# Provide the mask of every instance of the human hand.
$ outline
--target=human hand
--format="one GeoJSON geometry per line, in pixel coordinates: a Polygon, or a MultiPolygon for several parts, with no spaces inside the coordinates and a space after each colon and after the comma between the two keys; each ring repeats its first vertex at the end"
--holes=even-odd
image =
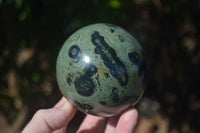
{"type": "MultiPolygon", "coordinates": [[[[74,116],[77,109],[73,106],[63,97],[53,108],[47,109],[42,109],[36,112],[32,119],[27,125],[22,132],[23,133],[53,133],[51,132],[58,133],[65,133],[66,131],[67,126],[70,121],[74,116]]],[[[103,131],[101,129],[105,127],[104,133],[132,133],[137,123],[138,115],[138,113],[136,109],[131,108],[126,111],[120,116],[114,116],[109,118],[106,125],[105,124],[105,119],[107,118],[88,115],[86,115],[86,116],[77,132],[80,133],[99,133],[103,131]]]]}

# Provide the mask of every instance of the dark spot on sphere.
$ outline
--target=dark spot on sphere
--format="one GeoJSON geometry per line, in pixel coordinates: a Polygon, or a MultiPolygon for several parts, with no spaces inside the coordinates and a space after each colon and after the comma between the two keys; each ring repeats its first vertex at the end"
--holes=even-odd
{"type": "Polygon", "coordinates": [[[118,93],[118,89],[114,87],[112,88],[112,92],[110,96],[110,97],[113,103],[115,103],[119,101],[120,99],[118,93]]]}
{"type": "Polygon", "coordinates": [[[108,73],[104,73],[104,75],[107,79],[109,76],[109,74],[108,73]]]}
{"type": "Polygon", "coordinates": [[[140,57],[141,58],[139,54],[136,52],[131,52],[133,53],[128,53],[129,58],[131,61],[132,62],[134,63],[132,64],[139,65],[140,63],[140,59],[141,61],[140,57]]]}
{"type": "Polygon", "coordinates": [[[84,104],[77,101],[73,101],[75,102],[75,106],[76,105],[80,108],[84,110],[87,109],[88,110],[92,110],[94,108],[92,106],[88,104],[84,104]]]}
{"type": "Polygon", "coordinates": [[[98,102],[103,105],[106,105],[106,102],[102,101],[98,102]]]}
{"type": "Polygon", "coordinates": [[[85,77],[87,76],[83,75],[79,78],[76,78],[74,82],[76,91],[78,91],[76,92],[82,96],[84,96],[88,97],[92,95],[96,89],[95,83],[94,83],[90,77],[85,77]]]}
{"type": "Polygon", "coordinates": [[[123,42],[125,41],[124,37],[120,35],[118,36],[120,41],[123,42]]]}
{"type": "Polygon", "coordinates": [[[116,32],[111,28],[110,31],[112,33],[116,32]]]}
{"type": "Polygon", "coordinates": [[[80,53],[80,48],[76,45],[74,45],[70,47],[69,52],[69,57],[73,59],[77,58],[79,53],[80,53]]]}
{"type": "Polygon", "coordinates": [[[82,96],[84,96],[88,97],[92,95],[96,89],[96,86],[93,80],[92,81],[92,76],[97,73],[97,69],[98,70],[96,66],[92,64],[88,65],[84,70],[84,74],[79,77],[76,78],[74,82],[76,91],[78,91],[76,92],[82,96]]]}
{"type": "Polygon", "coordinates": [[[69,73],[66,79],[67,83],[71,86],[72,82],[72,80],[70,76],[70,75],[69,73]]]}
{"type": "Polygon", "coordinates": [[[118,94],[111,94],[110,99],[111,97],[112,102],[115,103],[119,101],[119,97],[118,94]]]}
{"type": "Polygon", "coordinates": [[[87,66],[85,70],[85,75],[86,75],[90,77],[91,77],[95,74],[96,74],[98,69],[97,68],[95,65],[91,64],[87,66]]]}
{"type": "Polygon", "coordinates": [[[118,91],[118,89],[114,87],[112,89],[112,93],[117,93],[118,91]]]}
{"type": "Polygon", "coordinates": [[[142,51],[141,55],[138,54],[140,53],[134,52],[132,53],[130,53],[128,54],[129,58],[133,63],[134,64],[139,66],[138,76],[139,75],[140,76],[144,75],[146,79],[146,71],[147,67],[146,64],[147,66],[146,61],[145,59],[142,51]]]}
{"type": "Polygon", "coordinates": [[[120,82],[118,83],[122,86],[125,86],[128,82],[128,78],[127,69],[123,62],[119,59],[115,50],[111,47],[109,45],[104,39],[104,36],[101,36],[99,32],[95,30],[91,37],[92,42],[96,48],[95,49],[95,53],[98,54],[99,54],[105,65],[110,71],[110,74],[120,82]],[[99,41],[96,41],[97,40],[99,41]]]}

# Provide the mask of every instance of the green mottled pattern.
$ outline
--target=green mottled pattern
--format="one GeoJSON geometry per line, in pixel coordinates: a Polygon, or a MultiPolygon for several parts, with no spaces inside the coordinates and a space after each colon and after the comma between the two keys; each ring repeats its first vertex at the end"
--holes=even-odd
{"type": "MultiPolygon", "coordinates": [[[[136,104],[136,103],[141,97],[143,93],[144,87],[145,64],[142,49],[140,45],[133,36],[123,29],[117,26],[109,24],[105,24],[95,24],[84,27],[80,29],[70,36],[63,45],[60,51],[58,56],[56,69],[58,85],[63,95],[73,104],[80,110],[86,113],[102,116],[111,116],[120,113],[132,105],[136,104]],[[111,75],[110,70],[104,63],[104,61],[100,55],[94,52],[96,47],[92,41],[92,36],[96,30],[104,40],[116,53],[117,58],[123,63],[126,68],[128,77],[128,83],[124,86],[120,85],[118,79],[117,79],[111,75]],[[76,78],[80,78],[85,72],[90,64],[96,66],[97,70],[95,74],[90,77],[95,86],[95,89],[93,94],[89,96],[85,96],[78,94],[74,83],[76,78]],[[69,51],[72,46],[78,46],[80,50],[77,53],[77,49],[72,50],[72,54],[76,54],[74,58],[69,57],[69,51]],[[117,99],[114,103],[111,97],[114,95],[117,95],[117,99]],[[138,53],[136,54],[131,54],[134,55],[132,61],[129,56],[128,53],[138,53]],[[117,88],[115,90],[116,94],[113,94],[113,88],[117,88]],[[138,72],[141,71],[141,74],[138,72]]],[[[99,39],[94,40],[99,44],[103,43],[99,39]]],[[[104,50],[109,59],[110,54],[105,50],[104,50]]],[[[114,59],[111,63],[117,64],[114,59]]]]}

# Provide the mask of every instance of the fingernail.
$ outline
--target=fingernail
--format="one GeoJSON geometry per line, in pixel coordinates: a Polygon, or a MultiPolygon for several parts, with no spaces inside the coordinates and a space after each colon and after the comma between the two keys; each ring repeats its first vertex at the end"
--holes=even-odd
{"type": "Polygon", "coordinates": [[[60,107],[65,110],[73,109],[74,111],[75,108],[72,104],[67,101],[60,107]]]}
{"type": "Polygon", "coordinates": [[[124,121],[125,119],[126,122],[130,121],[130,118],[133,122],[133,119],[135,124],[137,121],[138,115],[138,111],[135,109],[131,109],[129,110],[125,113],[124,121]]]}

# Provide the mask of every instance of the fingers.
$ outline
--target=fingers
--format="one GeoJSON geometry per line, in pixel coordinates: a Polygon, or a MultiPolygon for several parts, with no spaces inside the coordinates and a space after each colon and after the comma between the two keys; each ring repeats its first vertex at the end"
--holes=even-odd
{"type": "Polygon", "coordinates": [[[111,117],[110,117],[107,124],[105,131],[105,133],[114,133],[115,131],[115,129],[117,125],[118,121],[120,117],[120,115],[115,116],[111,117]]]}
{"type": "MultiPolygon", "coordinates": [[[[136,109],[129,109],[120,116],[121,115],[119,115],[109,118],[105,131],[105,133],[123,133],[121,132],[127,133],[131,133],[133,132],[135,127],[137,123],[138,117],[138,113],[136,109]]],[[[94,116],[90,115],[87,115],[83,122],[78,131],[78,133],[98,133],[102,132],[101,128],[102,129],[104,124],[105,118],[101,117],[94,116]]]]}
{"type": "MultiPolygon", "coordinates": [[[[65,97],[62,97],[58,103],[54,106],[54,108],[59,107],[64,104],[67,100],[65,97]]],[[[67,128],[65,125],[64,127],[53,132],[54,133],[65,133],[66,132],[66,128],[67,128]]]]}
{"type": "Polygon", "coordinates": [[[60,100],[54,107],[59,107],[63,105],[67,100],[65,97],[62,97],[60,100]]]}
{"type": "Polygon", "coordinates": [[[34,115],[32,119],[22,132],[25,133],[31,133],[35,132],[40,133],[50,133],[55,130],[59,129],[68,125],[69,122],[73,117],[76,111],[76,108],[74,107],[67,101],[65,104],[60,107],[48,109],[44,109],[37,111],[35,115],[34,115]]]}
{"type": "Polygon", "coordinates": [[[138,113],[136,109],[130,109],[126,111],[120,116],[119,115],[117,116],[111,117],[109,120],[105,130],[105,133],[131,133],[133,132],[137,122],[138,117],[138,113]]]}
{"type": "Polygon", "coordinates": [[[138,117],[138,113],[136,109],[130,109],[128,110],[122,114],[119,120],[115,130],[115,133],[123,133],[121,132],[128,133],[132,133],[134,130],[137,123],[138,117]]]}
{"type": "Polygon", "coordinates": [[[104,123],[105,118],[101,117],[94,116],[90,115],[87,115],[83,121],[77,133],[100,133],[104,123]]]}

